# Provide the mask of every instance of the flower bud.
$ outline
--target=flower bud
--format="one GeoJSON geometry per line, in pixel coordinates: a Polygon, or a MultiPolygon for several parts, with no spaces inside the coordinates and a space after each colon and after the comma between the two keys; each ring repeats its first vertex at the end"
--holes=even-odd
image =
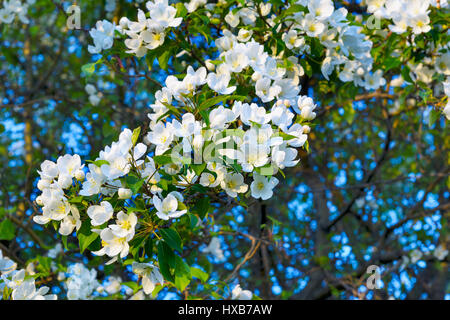
{"type": "Polygon", "coordinates": [[[83,170],[80,169],[76,171],[75,174],[75,178],[79,181],[84,181],[85,177],[85,174],[83,170]]]}
{"type": "Polygon", "coordinates": [[[39,196],[35,199],[36,203],[40,206],[43,206],[44,204],[41,196],[39,196]]]}
{"type": "Polygon", "coordinates": [[[132,191],[130,189],[126,188],[119,188],[118,193],[119,199],[127,199],[131,198],[132,194],[132,191]]]}
{"type": "Polygon", "coordinates": [[[37,185],[37,188],[42,191],[50,185],[50,181],[49,181],[45,179],[41,179],[41,181],[40,179],[37,185]]]}
{"type": "Polygon", "coordinates": [[[60,188],[65,189],[69,188],[72,185],[73,181],[71,176],[67,174],[64,174],[59,176],[57,183],[60,188]]]}
{"type": "Polygon", "coordinates": [[[208,59],[205,62],[205,64],[208,70],[209,71],[213,72],[215,69],[215,65],[210,61],[212,60],[208,59]]]}
{"type": "Polygon", "coordinates": [[[303,133],[306,134],[310,133],[310,129],[311,130],[309,126],[307,125],[305,125],[301,128],[303,129],[303,133]]]}
{"type": "Polygon", "coordinates": [[[410,107],[414,107],[416,104],[416,99],[412,98],[410,98],[406,100],[406,105],[410,107]]]}
{"type": "Polygon", "coordinates": [[[251,77],[252,80],[256,82],[257,81],[262,78],[262,74],[258,72],[254,72],[251,77]]]}
{"type": "Polygon", "coordinates": [[[312,108],[308,106],[301,108],[301,116],[306,120],[312,120],[316,117],[316,113],[312,111],[312,108]]]}

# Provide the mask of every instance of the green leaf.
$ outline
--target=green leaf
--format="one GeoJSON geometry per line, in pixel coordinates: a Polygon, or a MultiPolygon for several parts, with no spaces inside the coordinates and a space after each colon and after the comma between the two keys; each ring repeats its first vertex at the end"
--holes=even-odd
{"type": "Polygon", "coordinates": [[[83,65],[81,68],[82,72],[87,76],[85,77],[90,77],[95,71],[95,69],[96,63],[90,63],[83,65]]]}
{"type": "Polygon", "coordinates": [[[88,160],[86,160],[87,163],[91,163],[97,166],[98,167],[100,167],[105,164],[106,165],[110,165],[110,163],[106,160],[100,160],[102,159],[94,161],[88,160]]]}
{"type": "Polygon", "coordinates": [[[139,137],[141,131],[141,127],[140,127],[133,129],[132,138],[132,144],[133,146],[137,144],[136,143],[139,137]]]}
{"type": "Polygon", "coordinates": [[[178,290],[183,291],[189,285],[191,278],[191,273],[189,265],[188,265],[183,261],[181,257],[177,256],[175,256],[176,261],[175,274],[175,286],[176,286],[178,290]]]}
{"type": "Polygon", "coordinates": [[[138,291],[139,287],[139,286],[136,282],[130,281],[129,282],[125,282],[121,283],[121,284],[130,288],[134,291],[132,292],[135,293],[138,291]]]}
{"type": "Polygon", "coordinates": [[[134,258],[138,258],[139,250],[145,243],[146,238],[144,237],[137,237],[130,241],[129,245],[130,247],[129,251],[133,256],[134,258]]]}
{"type": "Polygon", "coordinates": [[[191,274],[191,276],[196,278],[200,279],[202,283],[204,283],[208,280],[209,276],[209,274],[199,268],[193,267],[190,268],[191,274]]]}
{"type": "Polygon", "coordinates": [[[153,157],[154,162],[158,164],[163,165],[172,163],[172,159],[171,156],[165,155],[158,155],[153,157]]]}
{"type": "Polygon", "coordinates": [[[182,251],[182,242],[180,237],[178,233],[175,229],[171,228],[167,228],[169,229],[160,229],[160,232],[162,236],[165,241],[172,249],[176,250],[181,253],[182,251]]]}
{"type": "Polygon", "coordinates": [[[67,236],[62,236],[61,239],[62,237],[62,242],[65,249],[68,250],[69,250],[68,247],[67,240],[67,236]]]}
{"type": "Polygon", "coordinates": [[[177,13],[177,17],[182,17],[184,18],[186,16],[188,12],[184,4],[184,3],[180,3],[182,2],[176,4],[177,13]]]}
{"type": "Polygon", "coordinates": [[[440,110],[432,109],[429,116],[429,126],[431,127],[439,118],[441,114],[440,110]]]}
{"type": "Polygon", "coordinates": [[[192,209],[192,211],[197,213],[202,221],[209,209],[210,205],[210,199],[206,197],[204,198],[202,198],[197,201],[192,209]]]}
{"type": "Polygon", "coordinates": [[[0,240],[5,240],[9,241],[13,239],[15,236],[16,227],[15,226],[9,219],[4,219],[0,224],[0,240]]]}
{"type": "Polygon", "coordinates": [[[191,214],[188,214],[188,216],[190,220],[190,228],[193,229],[197,226],[199,220],[197,216],[193,214],[189,213],[191,214]]]}
{"type": "Polygon", "coordinates": [[[89,221],[85,221],[80,228],[77,233],[77,237],[79,241],[80,253],[83,253],[85,249],[99,237],[99,234],[95,233],[90,230],[90,223],[89,221]]]}
{"type": "Polygon", "coordinates": [[[311,65],[304,59],[300,59],[300,63],[304,70],[307,76],[310,77],[312,76],[313,72],[311,65]]]}
{"type": "Polygon", "coordinates": [[[147,255],[150,259],[153,253],[153,239],[149,236],[144,246],[145,254],[147,255]]]}
{"type": "Polygon", "coordinates": [[[160,65],[161,69],[166,70],[167,72],[169,58],[171,57],[171,50],[167,49],[162,54],[157,57],[159,65],[160,65]]]}
{"type": "Polygon", "coordinates": [[[159,241],[159,242],[157,246],[158,253],[157,253],[159,265],[161,273],[165,279],[173,283],[174,279],[174,278],[170,271],[170,266],[175,267],[175,255],[168,245],[163,241],[159,241]]]}
{"type": "Polygon", "coordinates": [[[210,107],[227,100],[243,100],[247,97],[243,96],[237,95],[221,95],[206,100],[201,103],[198,107],[197,111],[202,111],[210,107]]]}
{"type": "Polygon", "coordinates": [[[204,164],[192,164],[191,167],[193,169],[197,176],[200,176],[203,171],[206,167],[206,163],[202,163],[204,164]]]}

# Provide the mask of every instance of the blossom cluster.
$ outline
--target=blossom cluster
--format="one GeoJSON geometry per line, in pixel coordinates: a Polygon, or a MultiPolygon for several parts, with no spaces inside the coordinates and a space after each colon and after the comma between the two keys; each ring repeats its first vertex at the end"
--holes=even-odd
{"type": "MultiPolygon", "coordinates": [[[[276,101],[269,112],[257,103],[243,103],[235,100],[230,106],[222,105],[211,108],[208,115],[203,117],[196,116],[195,106],[192,106],[192,100],[197,92],[202,90],[206,83],[213,91],[226,96],[235,90],[236,86],[229,86],[232,70],[236,73],[243,71],[249,64],[241,64],[243,60],[247,60],[246,51],[239,51],[240,57],[231,58],[218,66],[222,73],[208,73],[203,66],[196,71],[192,67],[188,67],[187,75],[181,81],[172,75],[166,78],[166,86],[156,93],[156,102],[150,106],[154,111],[148,115],[151,120],[149,132],[145,140],[153,147],[156,156],[169,153],[175,161],[177,150],[185,154],[200,154],[202,160],[206,165],[206,169],[199,178],[192,169],[178,181],[177,185],[182,188],[199,180],[201,185],[212,188],[219,187],[231,197],[247,192],[248,186],[244,181],[244,176],[229,164],[235,160],[245,173],[253,173],[253,181],[251,187],[251,193],[253,197],[265,200],[273,196],[273,188],[278,184],[278,179],[271,176],[277,173],[279,169],[295,166],[298,162],[296,148],[301,147],[305,144],[310,127],[293,121],[295,115],[289,107],[300,113],[299,120],[306,121],[313,119],[315,105],[310,97],[297,96],[299,89],[291,83],[283,88],[292,88],[292,91],[278,92],[279,97],[291,98],[276,101]],[[175,103],[184,108],[194,108],[189,112],[184,113],[179,120],[168,115],[168,105],[175,103]],[[208,153],[211,142],[217,154],[208,153]],[[226,158],[230,161],[222,161],[222,157],[226,158]],[[264,168],[270,170],[266,175],[264,168]]],[[[181,171],[183,163],[174,161],[173,165],[164,167],[166,173],[174,175],[181,171]]],[[[260,70],[262,74],[270,76],[270,68],[261,66],[260,70]]],[[[263,95],[266,89],[261,87],[257,80],[255,86],[256,90],[261,90],[263,95]]],[[[284,80],[275,75],[274,84],[278,80],[284,80]]],[[[230,53],[238,56],[238,50],[230,53]]],[[[273,80],[269,77],[260,79],[273,80]]],[[[268,101],[275,99],[273,95],[268,101]]],[[[267,91],[271,90],[269,83],[267,91]]]]}
{"type": "Polygon", "coordinates": [[[90,298],[92,294],[100,285],[97,279],[97,271],[94,269],[88,270],[82,263],[76,263],[68,267],[67,271],[68,275],[66,282],[67,290],[67,298],[70,300],[86,300],[90,298]]]}
{"type": "Polygon", "coordinates": [[[41,224],[45,224],[51,221],[61,221],[59,229],[59,233],[63,235],[67,235],[73,232],[74,228],[78,230],[81,226],[80,214],[78,208],[74,205],[69,203],[68,196],[65,192],[73,186],[74,180],[83,181],[85,176],[79,155],[66,155],[58,158],[56,163],[48,160],[45,161],[41,164],[40,178],[36,187],[43,192],[36,199],[36,203],[42,206],[42,215],[38,215],[33,218],[34,222],[41,224]]]}
{"type": "Polygon", "coordinates": [[[447,0],[438,1],[428,0],[365,0],[368,7],[367,11],[373,14],[376,18],[383,19],[389,19],[394,23],[388,26],[392,32],[399,33],[407,32],[410,27],[415,35],[428,32],[431,30],[429,14],[431,6],[437,7],[439,3],[440,8],[447,8],[448,4],[447,0]]]}
{"type": "MultiPolygon", "coordinates": [[[[307,7],[309,13],[298,12],[293,15],[294,21],[291,29],[284,37],[287,47],[291,47],[295,52],[303,49],[297,38],[297,32],[318,38],[320,42],[326,49],[326,56],[322,63],[322,74],[328,80],[333,71],[337,70],[339,79],[344,82],[352,82],[357,86],[361,86],[368,90],[375,90],[386,83],[381,70],[372,72],[373,59],[371,56],[371,50],[373,45],[366,35],[362,33],[362,27],[351,25],[347,17],[348,11],[344,8],[335,9],[332,0],[316,0],[312,1],[297,1],[297,4],[307,7]]],[[[306,50],[310,49],[306,46],[306,50]]]]}
{"type": "Polygon", "coordinates": [[[100,53],[101,51],[109,49],[113,46],[115,34],[115,30],[121,31],[115,24],[108,21],[109,20],[96,21],[96,26],[89,31],[89,33],[93,40],[94,45],[89,45],[88,48],[89,53],[94,54],[100,53]]]}
{"type": "Polygon", "coordinates": [[[100,102],[101,101],[102,93],[97,91],[97,90],[94,85],[90,84],[88,84],[85,86],[85,90],[86,92],[89,96],[89,101],[93,106],[97,106],[100,102]]]}
{"type": "MultiPolygon", "coordinates": [[[[79,195],[90,197],[98,194],[111,195],[117,192],[121,198],[131,197],[130,190],[122,187],[121,181],[117,179],[129,173],[132,163],[139,167],[144,161],[139,159],[143,156],[147,148],[144,144],[140,143],[134,146],[132,142],[132,132],[126,128],[119,136],[119,140],[104,149],[96,160],[97,165],[93,163],[88,165],[89,171],[85,175],[79,155],[67,155],[59,157],[56,163],[49,160],[42,162],[40,174],[41,178],[38,183],[38,187],[43,193],[35,200],[42,208],[43,214],[33,218],[36,223],[45,224],[51,221],[61,221],[58,232],[63,235],[68,235],[81,227],[80,213],[76,205],[70,204],[68,199],[72,188],[79,188],[79,183],[83,182],[79,195]]],[[[107,255],[113,258],[110,262],[116,261],[118,254],[122,258],[128,254],[129,249],[128,242],[134,237],[137,218],[133,212],[127,214],[122,211],[117,213],[115,223],[103,228],[99,227],[113,219],[114,211],[112,205],[107,201],[102,201],[97,205],[92,205],[86,210],[91,225],[99,228],[91,230],[99,233],[102,240],[103,248],[93,253],[100,255],[107,255]]]]}
{"type": "Polygon", "coordinates": [[[22,0],[4,0],[3,3],[3,8],[0,9],[0,22],[8,24],[12,23],[17,16],[21,22],[25,24],[29,24],[30,20],[27,16],[29,6],[33,5],[36,0],[25,0],[27,1],[22,3],[22,0]]]}
{"type": "Polygon", "coordinates": [[[2,251],[0,251],[0,294],[0,300],[4,295],[4,291],[9,289],[12,300],[56,300],[57,296],[54,294],[47,294],[49,291],[49,287],[43,286],[38,289],[37,290],[34,277],[28,275],[25,269],[17,270],[17,264],[7,257],[3,257],[2,251]]]}
{"type": "Polygon", "coordinates": [[[172,6],[168,4],[168,0],[157,0],[153,1],[149,1],[146,3],[149,19],[146,15],[140,8],[137,15],[138,21],[130,21],[127,17],[122,17],[119,23],[123,31],[129,38],[125,40],[125,44],[129,50],[125,52],[134,54],[138,57],[144,56],[148,51],[156,48],[163,44],[166,36],[166,29],[179,26],[182,21],[182,17],[176,17],[177,10],[172,6]]]}

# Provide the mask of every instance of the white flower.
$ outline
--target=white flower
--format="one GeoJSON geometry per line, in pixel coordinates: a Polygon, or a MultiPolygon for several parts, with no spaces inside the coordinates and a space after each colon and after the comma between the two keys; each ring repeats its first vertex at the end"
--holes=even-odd
{"type": "Polygon", "coordinates": [[[145,47],[151,50],[156,48],[160,46],[164,43],[165,38],[165,34],[162,32],[146,30],[145,30],[141,32],[140,36],[145,43],[146,43],[145,47]]]}
{"type": "Polygon", "coordinates": [[[100,53],[103,50],[110,49],[113,44],[114,32],[116,28],[115,24],[105,20],[102,21],[97,21],[96,28],[91,29],[89,33],[93,39],[94,42],[94,46],[90,45],[88,47],[88,51],[92,54],[100,53]]]}
{"type": "Polygon", "coordinates": [[[293,30],[291,30],[287,33],[283,33],[282,38],[282,39],[285,43],[287,48],[290,49],[298,48],[304,45],[305,41],[303,38],[299,38],[297,34],[297,31],[293,30]]]}
{"type": "Polygon", "coordinates": [[[241,164],[243,172],[252,172],[255,167],[262,167],[267,163],[269,159],[268,155],[270,149],[268,145],[264,143],[259,144],[255,141],[246,141],[240,146],[240,150],[237,151],[237,161],[241,164]]]}
{"type": "Polygon", "coordinates": [[[85,86],[85,90],[88,94],[89,95],[93,95],[97,93],[97,91],[94,85],[90,84],[88,84],[85,86]]]}
{"type": "Polygon", "coordinates": [[[7,274],[15,270],[17,266],[17,264],[12,260],[7,257],[3,257],[3,254],[1,250],[0,251],[0,273],[3,274],[7,274]]]}
{"type": "Polygon", "coordinates": [[[236,300],[251,300],[253,295],[253,294],[251,291],[247,290],[242,290],[239,284],[237,284],[232,291],[232,295],[231,299],[236,300]]]}
{"type": "Polygon", "coordinates": [[[130,300],[145,300],[145,294],[143,290],[140,290],[137,292],[128,299],[130,300]]]}
{"type": "Polygon", "coordinates": [[[237,197],[237,193],[244,193],[248,190],[248,186],[244,182],[244,177],[239,173],[227,173],[225,176],[223,181],[221,181],[221,186],[226,192],[230,197],[237,197]]]}
{"type": "Polygon", "coordinates": [[[128,199],[132,197],[132,190],[127,188],[119,188],[118,191],[118,195],[119,199],[128,199]]]}
{"type": "Polygon", "coordinates": [[[142,284],[145,294],[151,294],[155,288],[156,284],[163,284],[164,282],[163,276],[161,274],[158,267],[157,267],[152,264],[148,263],[144,263],[132,262],[132,268],[134,273],[142,277],[142,284]]]}
{"type": "Polygon", "coordinates": [[[272,107],[271,112],[271,122],[275,125],[279,126],[280,128],[284,128],[292,124],[292,121],[294,117],[294,114],[286,107],[290,105],[289,101],[287,101],[287,105],[283,104],[283,101],[279,100],[278,100],[276,104],[272,107]]]}
{"type": "Polygon", "coordinates": [[[382,70],[378,70],[372,74],[368,73],[366,73],[364,80],[365,80],[364,85],[365,89],[368,90],[375,90],[382,86],[386,85],[386,81],[383,77],[383,73],[382,70]]]}
{"type": "Polygon", "coordinates": [[[174,135],[178,137],[184,137],[182,138],[190,137],[195,131],[199,132],[200,131],[200,127],[198,123],[196,122],[195,117],[192,113],[187,113],[182,116],[182,119],[181,124],[178,120],[174,120],[173,119],[172,124],[174,131],[174,135]]]}
{"type": "MultiPolygon", "coordinates": [[[[69,202],[65,199],[61,198],[61,199],[53,199],[49,201],[43,201],[47,203],[43,208],[43,216],[36,216],[32,219],[38,223],[44,224],[50,221],[50,220],[54,220],[59,221],[63,219],[69,214],[70,210],[70,206],[69,202]]],[[[46,192],[44,191],[43,196],[46,192]]]]}
{"type": "Polygon", "coordinates": [[[59,173],[57,165],[53,162],[48,160],[45,160],[41,165],[41,171],[37,171],[40,175],[41,179],[52,181],[59,173]]]}
{"type": "Polygon", "coordinates": [[[239,73],[240,72],[249,65],[248,60],[248,58],[246,54],[246,46],[243,44],[237,44],[233,49],[228,51],[224,53],[225,63],[231,72],[239,73]]]}
{"type": "Polygon", "coordinates": [[[310,13],[314,14],[315,18],[322,21],[327,19],[328,18],[333,14],[334,10],[334,6],[332,0],[310,0],[308,3],[308,9],[310,13]]]}
{"type": "Polygon", "coordinates": [[[106,228],[100,231],[100,235],[102,242],[102,246],[103,246],[100,250],[92,252],[93,254],[101,256],[106,254],[108,256],[114,258],[109,261],[105,264],[109,264],[117,260],[118,254],[122,258],[126,257],[129,252],[129,246],[126,237],[120,237],[116,236],[112,229],[106,228]]]}
{"type": "Polygon", "coordinates": [[[86,179],[83,183],[82,188],[79,194],[83,196],[90,196],[99,193],[103,183],[106,181],[106,177],[103,174],[100,168],[93,164],[88,164],[89,171],[86,175],[86,179]]]}
{"type": "Polygon", "coordinates": [[[62,251],[63,253],[62,246],[59,242],[56,246],[48,251],[47,256],[53,259],[55,259],[62,251]]]}
{"type": "Polygon", "coordinates": [[[279,181],[278,179],[274,177],[268,178],[264,176],[254,173],[253,177],[254,181],[252,182],[250,187],[252,196],[253,197],[257,199],[260,198],[263,200],[267,200],[273,196],[273,188],[277,185],[279,181]]]}
{"type": "Polygon", "coordinates": [[[242,42],[246,42],[250,40],[253,34],[253,30],[240,29],[238,33],[237,39],[242,42]]]}
{"type": "Polygon", "coordinates": [[[447,119],[448,120],[450,120],[450,100],[445,107],[444,106],[443,112],[447,119]]]}
{"type": "Polygon", "coordinates": [[[447,52],[441,55],[436,58],[435,67],[437,72],[441,73],[447,76],[450,76],[450,51],[447,52]]]}
{"type": "Polygon", "coordinates": [[[110,276],[105,287],[105,291],[109,294],[112,295],[120,291],[122,287],[121,283],[122,281],[123,280],[119,277],[110,276]]]}
{"type": "Polygon", "coordinates": [[[260,97],[263,103],[272,101],[281,92],[281,87],[277,85],[273,85],[271,84],[271,80],[269,78],[265,78],[263,77],[257,81],[255,87],[256,95],[260,97]]]}
{"type": "Polygon", "coordinates": [[[210,242],[208,246],[201,252],[206,253],[210,253],[215,256],[218,260],[222,260],[224,259],[224,255],[223,252],[220,247],[220,242],[219,238],[215,237],[213,237],[210,242]]]}
{"type": "Polygon", "coordinates": [[[231,79],[231,77],[229,73],[209,73],[207,77],[207,83],[210,88],[220,94],[226,95],[230,94],[236,90],[236,86],[232,86],[230,87],[228,86],[231,79]]]}
{"type": "Polygon", "coordinates": [[[316,108],[316,106],[311,98],[306,96],[300,96],[297,101],[297,105],[293,105],[294,110],[298,113],[306,120],[312,120],[316,117],[316,113],[312,111],[316,108]]]}
{"type": "MultiPolygon", "coordinates": [[[[303,146],[307,139],[307,135],[303,133],[305,132],[305,127],[301,125],[297,123],[293,125],[288,129],[283,129],[284,133],[297,137],[295,138],[287,141],[287,144],[293,147],[299,147],[303,146]]],[[[309,126],[306,126],[306,130],[308,130],[309,126]]]]}
{"type": "Polygon", "coordinates": [[[300,160],[293,160],[296,158],[297,154],[297,150],[292,148],[288,148],[285,144],[281,145],[278,145],[273,148],[272,147],[272,152],[271,156],[272,160],[272,163],[279,167],[280,169],[284,169],[286,167],[292,167],[296,165],[300,160]]]}
{"type": "Polygon", "coordinates": [[[258,105],[254,103],[250,104],[244,103],[246,104],[242,104],[242,108],[240,113],[240,117],[243,123],[247,125],[251,126],[253,121],[254,122],[260,124],[265,124],[269,122],[271,118],[271,115],[267,113],[264,107],[258,107],[258,105]]]}
{"type": "Polygon", "coordinates": [[[209,187],[216,187],[218,184],[213,174],[207,172],[203,172],[201,175],[200,179],[200,183],[202,186],[209,187]]]}
{"type": "Polygon", "coordinates": [[[158,196],[154,195],[153,199],[153,203],[157,211],[156,213],[159,218],[164,220],[168,220],[171,218],[175,218],[179,217],[187,212],[187,210],[178,210],[178,201],[182,201],[182,197],[180,193],[172,191],[162,201],[158,196]],[[181,196],[181,200],[179,200],[180,198],[181,196]]]}
{"type": "Polygon", "coordinates": [[[237,27],[240,21],[239,16],[238,14],[233,14],[233,13],[231,10],[225,17],[225,21],[232,27],[237,27]]]}
{"type": "Polygon", "coordinates": [[[207,0],[190,0],[190,2],[188,3],[184,3],[185,6],[189,13],[193,12],[200,6],[202,6],[206,4],[207,2],[207,0]]]}
{"type": "Polygon", "coordinates": [[[20,270],[11,272],[8,277],[4,275],[3,274],[1,279],[3,279],[7,287],[13,289],[13,290],[20,286],[25,280],[25,278],[26,274],[24,268],[20,270]]]}
{"type": "Polygon", "coordinates": [[[225,128],[226,124],[235,120],[237,118],[236,117],[235,113],[231,110],[221,105],[217,108],[211,111],[209,115],[210,124],[210,128],[212,129],[216,129],[220,130],[225,128]]]}
{"type": "Polygon", "coordinates": [[[75,171],[74,176],[78,181],[84,181],[85,177],[85,174],[83,170],[79,169],[80,170],[75,171]]]}
{"type": "Polygon", "coordinates": [[[58,231],[62,235],[68,235],[72,233],[75,227],[77,231],[78,231],[81,226],[81,222],[79,212],[76,206],[72,205],[70,206],[71,214],[68,215],[62,220],[58,231]]]}
{"type": "Polygon", "coordinates": [[[308,14],[307,13],[302,21],[302,26],[303,30],[307,33],[308,36],[312,37],[316,37],[320,35],[325,29],[325,25],[320,21],[316,19],[316,18],[313,14],[309,13],[308,14]]]}
{"type": "Polygon", "coordinates": [[[411,259],[411,263],[414,264],[420,260],[422,258],[423,254],[420,250],[416,249],[412,250],[414,251],[411,251],[410,255],[411,259]]]}
{"type": "Polygon", "coordinates": [[[177,11],[174,7],[168,5],[167,1],[157,1],[153,2],[149,0],[146,4],[147,8],[150,12],[150,19],[149,23],[150,27],[156,28],[160,28],[164,29],[170,27],[178,27],[182,21],[182,17],[175,18],[177,11]]]}
{"type": "Polygon", "coordinates": [[[108,226],[116,236],[122,238],[126,238],[127,241],[130,241],[134,237],[135,233],[135,227],[138,221],[137,217],[136,217],[135,213],[131,212],[129,214],[125,214],[122,210],[117,215],[116,224],[110,225],[108,226]]]}
{"type": "Polygon", "coordinates": [[[77,300],[79,299],[84,300],[89,299],[92,293],[99,285],[99,284],[96,278],[97,277],[97,273],[95,269],[88,270],[82,263],[76,263],[69,266],[67,272],[69,275],[66,282],[67,288],[67,298],[70,300],[77,300]]]}
{"type": "Polygon", "coordinates": [[[35,283],[34,279],[29,279],[24,281],[17,287],[13,290],[12,295],[12,300],[56,300],[56,295],[45,295],[49,291],[49,287],[42,287],[38,290],[36,290],[35,283]]]}
{"type": "Polygon", "coordinates": [[[162,155],[165,151],[169,149],[169,146],[173,140],[174,136],[174,131],[172,125],[168,122],[165,126],[162,122],[158,122],[152,130],[147,135],[147,140],[156,146],[155,155],[162,155]]]}
{"type": "Polygon", "coordinates": [[[92,226],[98,226],[103,224],[111,219],[114,211],[112,205],[107,201],[102,201],[99,205],[95,205],[91,206],[87,209],[87,213],[90,218],[91,218],[91,222],[92,226]]]}
{"type": "Polygon", "coordinates": [[[57,159],[57,164],[58,170],[60,175],[65,174],[66,174],[71,177],[74,177],[76,172],[82,168],[80,156],[76,154],[72,155],[67,154],[57,159]]]}
{"type": "Polygon", "coordinates": [[[441,261],[445,259],[448,254],[449,251],[446,249],[445,248],[443,244],[441,244],[434,250],[433,254],[437,259],[441,261]]]}

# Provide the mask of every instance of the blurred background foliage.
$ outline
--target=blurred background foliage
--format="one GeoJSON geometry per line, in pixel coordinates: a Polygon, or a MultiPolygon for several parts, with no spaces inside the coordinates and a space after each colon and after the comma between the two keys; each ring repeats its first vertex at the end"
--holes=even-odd
{"type": "MultiPolygon", "coordinates": [[[[309,140],[309,153],[301,152],[301,165],[285,171],[286,180],[278,185],[272,200],[252,203],[248,210],[223,206],[215,208],[211,215],[217,225],[223,225],[221,236],[226,262],[209,260],[194,248],[205,243],[204,239],[191,239],[191,250],[212,278],[224,281],[252,248],[254,254],[235,274],[243,288],[250,289],[262,298],[277,299],[373,298],[386,299],[448,298],[448,257],[441,261],[431,254],[439,244],[448,247],[449,189],[449,130],[444,117],[434,117],[431,105],[423,101],[431,87],[416,85],[371,93],[338,81],[324,81],[319,66],[307,60],[305,65],[308,72],[302,80],[302,93],[313,97],[320,107],[309,140]],[[382,273],[382,289],[368,291],[365,287],[369,265],[378,265],[382,273]],[[403,263],[415,248],[425,253],[417,263],[403,263]],[[256,248],[247,234],[262,240],[256,248]],[[401,108],[394,107],[395,100],[401,100],[401,108]]],[[[67,30],[65,9],[70,3],[66,1],[37,0],[29,11],[30,24],[0,24],[0,250],[23,267],[30,261],[36,261],[40,272],[48,274],[47,285],[60,286],[51,271],[46,258],[49,249],[62,241],[56,233],[33,223],[32,218],[39,210],[33,201],[36,197],[37,170],[41,162],[68,153],[79,153],[84,160],[94,158],[103,147],[115,140],[123,127],[133,128],[148,123],[148,106],[168,73],[181,73],[187,65],[201,66],[190,55],[183,55],[161,64],[161,53],[143,59],[112,57],[109,61],[96,65],[96,72],[88,76],[82,72],[82,66],[97,61],[86,49],[91,40],[87,31],[100,19],[107,18],[117,23],[120,16],[135,18],[137,3],[121,0],[113,13],[105,13],[105,1],[80,1],[82,30],[67,30]],[[102,100],[95,106],[90,103],[84,87],[88,83],[96,85],[102,100]]],[[[389,51],[393,44],[406,54],[420,56],[420,46],[411,49],[399,35],[388,41],[382,34],[374,46],[375,63],[384,67],[386,80],[399,73],[402,62],[393,61],[389,51]]],[[[67,261],[82,261],[95,268],[104,262],[87,251],[81,254],[69,243],[71,249],[58,258],[58,264],[67,261]]],[[[116,274],[128,279],[121,266],[100,267],[100,278],[116,274]]],[[[179,32],[192,34],[200,56],[208,56],[200,42],[204,40],[198,31],[186,29],[179,32]]],[[[364,12],[359,2],[335,1],[336,7],[345,6],[353,13],[364,12]]],[[[215,288],[212,284],[196,287],[200,297],[215,288]]],[[[219,30],[204,27],[207,37],[215,38],[219,30]]],[[[162,50],[177,49],[169,40],[162,50]]],[[[167,291],[161,298],[170,297],[167,291]]]]}

